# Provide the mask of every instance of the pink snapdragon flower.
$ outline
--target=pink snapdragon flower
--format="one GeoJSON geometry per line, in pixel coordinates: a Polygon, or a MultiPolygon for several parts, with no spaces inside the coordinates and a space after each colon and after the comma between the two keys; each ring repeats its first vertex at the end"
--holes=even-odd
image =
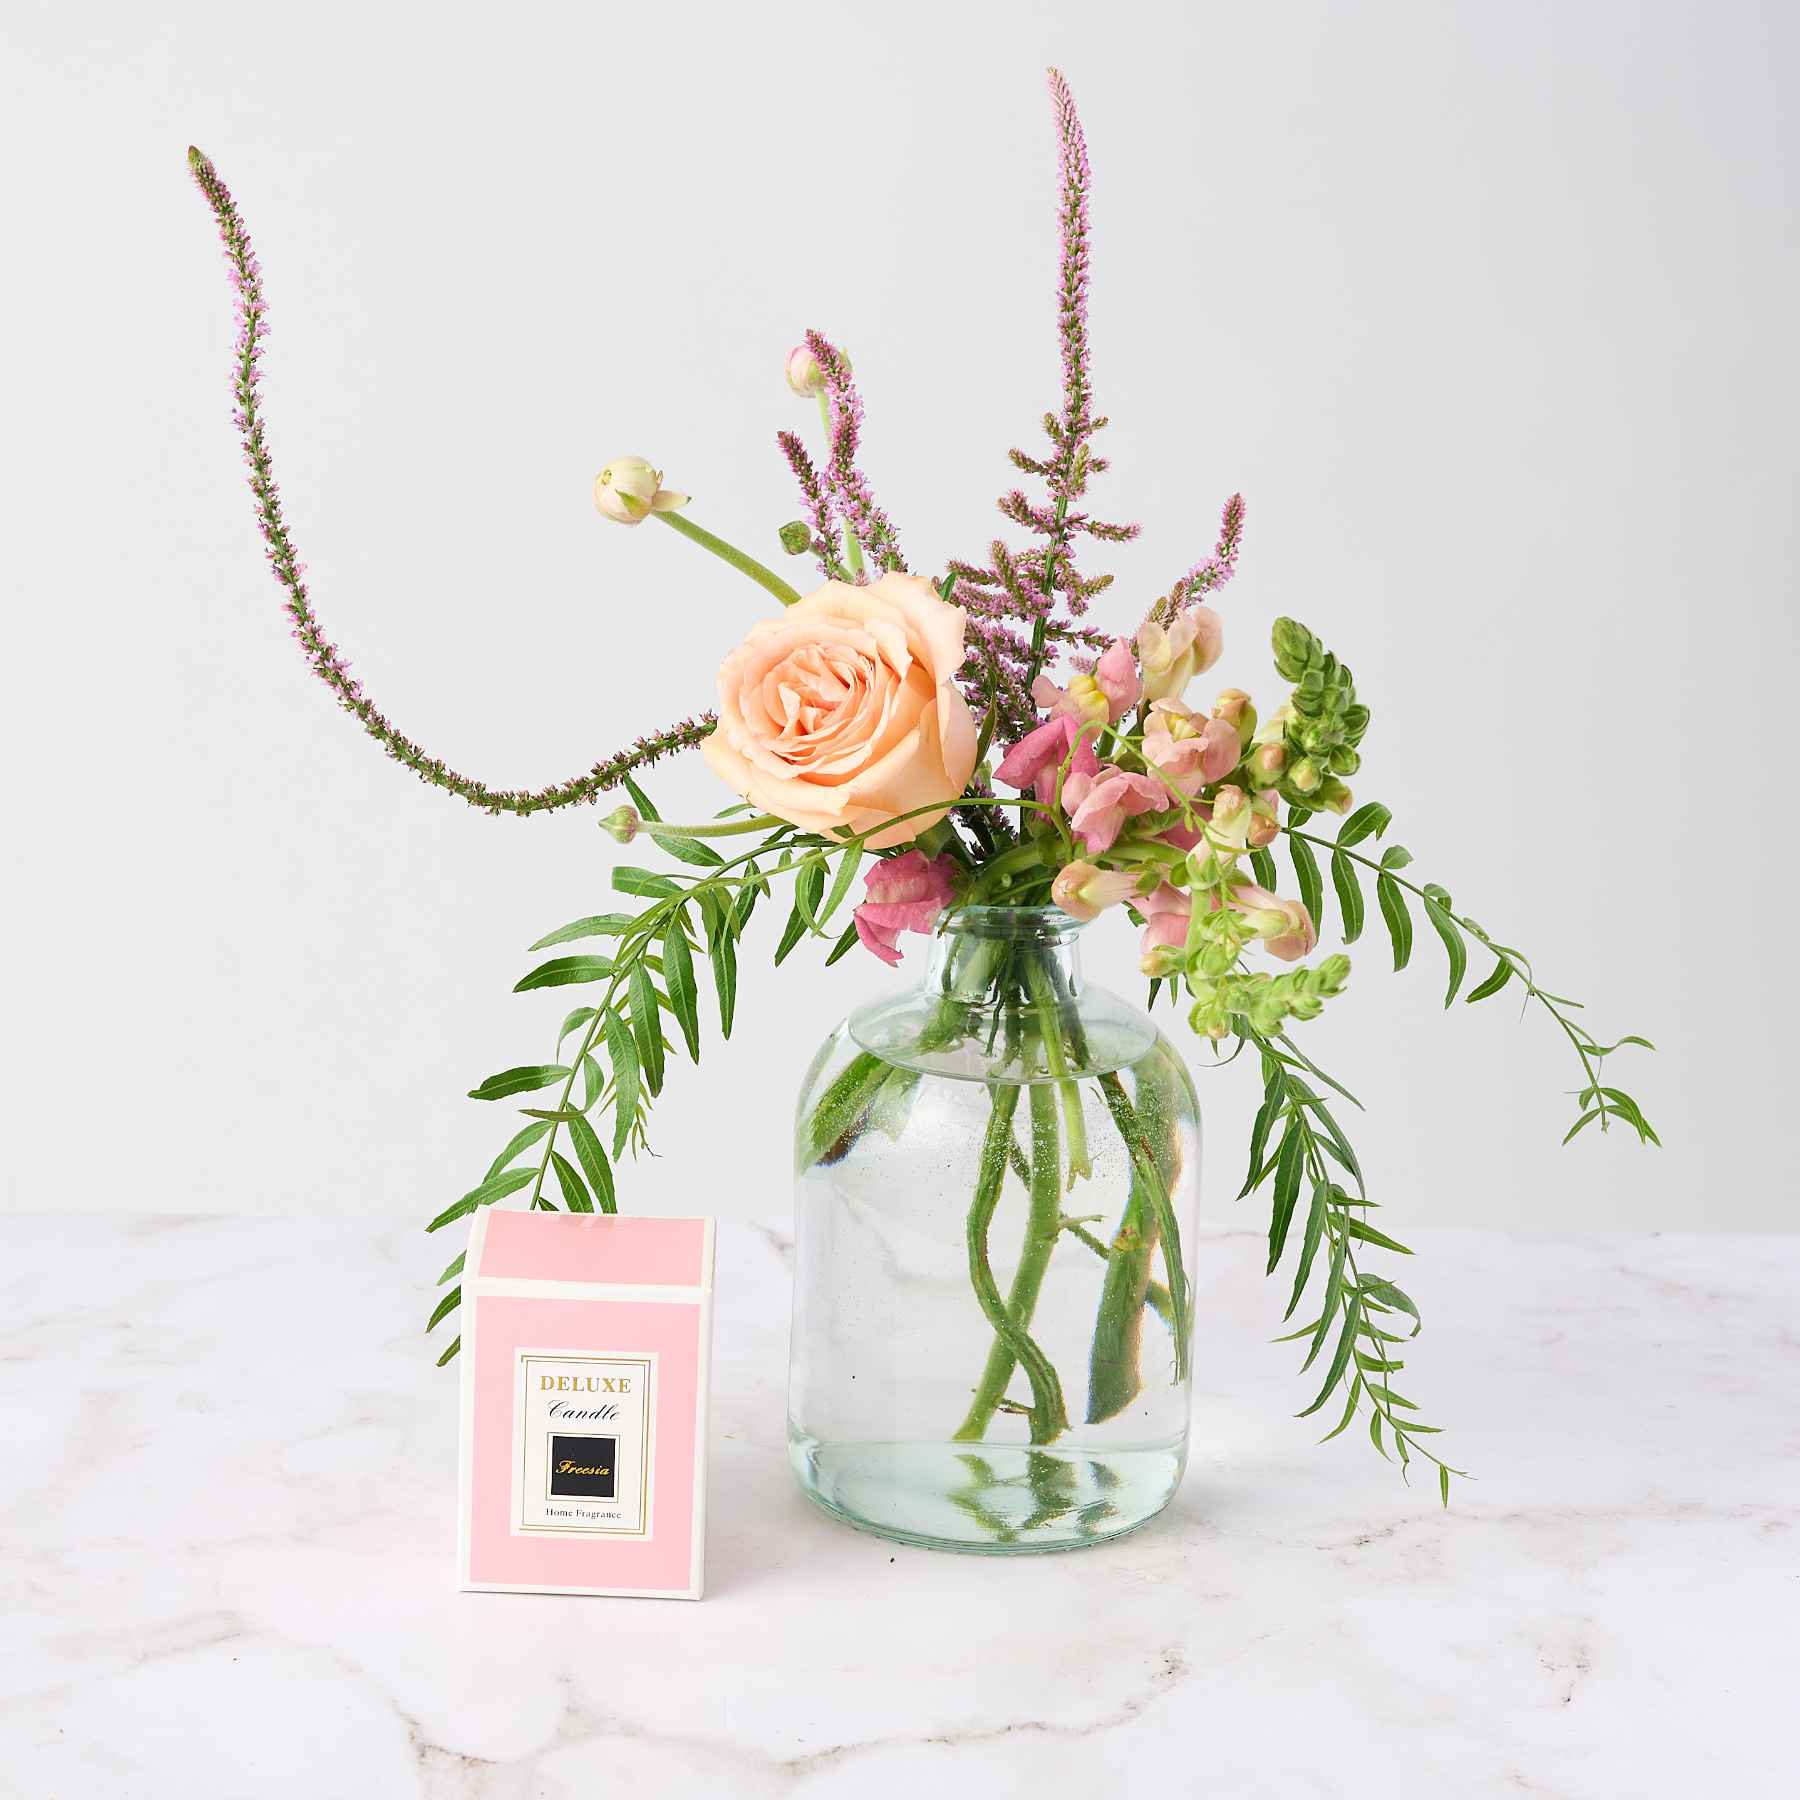
{"type": "Polygon", "coordinates": [[[1063,804],[1073,829],[1091,856],[1105,853],[1116,841],[1128,817],[1167,809],[1171,802],[1164,784],[1153,776],[1130,773],[1113,765],[1099,765],[1094,774],[1072,773],[1063,783],[1063,804]]]}
{"type": "Polygon", "coordinates": [[[1165,973],[1169,960],[1164,952],[1185,950],[1192,911],[1192,895],[1165,882],[1152,894],[1137,899],[1133,904],[1146,921],[1140,944],[1142,972],[1153,977],[1165,973]]]}
{"type": "Polygon", "coordinates": [[[899,856],[879,860],[865,877],[866,900],[852,914],[860,943],[887,964],[896,965],[903,959],[897,941],[900,931],[929,933],[953,893],[953,862],[947,857],[929,858],[916,847],[899,856]]]}
{"type": "Polygon", "coordinates": [[[1097,917],[1104,910],[1129,898],[1137,887],[1140,877],[1138,870],[1101,869],[1089,861],[1077,860],[1066,865],[1059,871],[1052,884],[1051,897],[1056,905],[1076,919],[1085,922],[1097,917]]]}
{"type": "Polygon", "coordinates": [[[1032,686],[1032,699],[1053,718],[1069,716],[1090,724],[1116,723],[1139,703],[1143,690],[1138,668],[1129,643],[1119,638],[1099,657],[1092,674],[1076,674],[1065,687],[1058,687],[1048,676],[1040,675],[1032,686]]]}
{"type": "Polygon", "coordinates": [[[1052,717],[1013,745],[995,771],[996,779],[1021,791],[1030,787],[1042,805],[1054,805],[1058,773],[1067,760],[1070,779],[1077,775],[1092,776],[1100,766],[1091,742],[1093,726],[1070,713],[1052,717]]]}
{"type": "Polygon", "coordinates": [[[1166,628],[1151,617],[1138,628],[1136,644],[1144,695],[1151,700],[1179,698],[1189,681],[1217,663],[1222,650],[1222,620],[1212,608],[1197,605],[1184,610],[1166,628]]]}
{"type": "Polygon", "coordinates": [[[1256,932],[1269,952],[1283,961],[1297,961],[1309,954],[1317,943],[1316,928],[1304,904],[1300,900],[1280,897],[1253,883],[1245,882],[1232,886],[1229,903],[1256,932]]]}
{"type": "Polygon", "coordinates": [[[1191,798],[1202,788],[1222,780],[1237,764],[1241,749],[1237,726],[1225,719],[1201,717],[1179,699],[1163,698],[1153,701],[1145,725],[1143,752],[1146,762],[1180,793],[1191,798]]]}

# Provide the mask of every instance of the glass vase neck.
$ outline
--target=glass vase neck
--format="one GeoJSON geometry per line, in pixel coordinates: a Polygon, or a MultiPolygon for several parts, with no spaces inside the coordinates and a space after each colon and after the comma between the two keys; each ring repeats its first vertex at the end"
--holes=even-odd
{"type": "Polygon", "coordinates": [[[1079,934],[1084,924],[1056,907],[964,906],[945,915],[934,935],[921,987],[924,994],[955,999],[974,1006],[1016,1004],[1045,987],[1055,1002],[1069,1003],[1082,991],[1079,934]]]}

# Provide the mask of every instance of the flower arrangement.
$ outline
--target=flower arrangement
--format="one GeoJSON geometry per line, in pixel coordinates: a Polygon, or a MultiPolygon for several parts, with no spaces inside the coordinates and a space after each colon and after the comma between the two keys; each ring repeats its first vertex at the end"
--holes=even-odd
{"type": "MultiPolygon", "coordinates": [[[[1226,1060],[1246,1053],[1262,1084],[1241,1193],[1269,1196],[1268,1272],[1290,1268],[1285,1311],[1317,1387],[1302,1417],[1336,1405],[1335,1436],[1361,1417],[1382,1454],[1432,1465],[1446,1501],[1454,1471],[1434,1447],[1437,1432],[1396,1385],[1420,1308],[1372,1259],[1410,1254],[1371,1221],[1369,1187],[1337,1110],[1351,1093],[1310,1058],[1293,1033],[1347,987],[1348,955],[1313,956],[1332,909],[1346,947],[1363,937],[1370,889],[1398,971],[1412,962],[1421,918],[1447,957],[1446,1007],[1463,991],[1472,950],[1492,960],[1467,1001],[1515,988],[1565,1039],[1581,1071],[1570,1138],[1595,1123],[1657,1142],[1638,1104],[1606,1075],[1606,1060],[1638,1036],[1603,1044],[1514,948],[1493,938],[1386,837],[1389,809],[1351,796],[1371,715],[1346,665],[1303,623],[1276,619],[1270,641],[1283,695],[1265,711],[1237,687],[1198,703],[1194,685],[1221,661],[1225,629],[1216,601],[1236,569],[1246,520],[1241,497],[1226,502],[1215,544],[1116,633],[1090,623],[1090,608],[1115,577],[1086,569],[1088,551],[1134,541],[1141,528],[1094,514],[1088,490],[1104,472],[1087,334],[1090,165],[1070,89],[1050,72],[1061,176],[1058,326],[1064,382],[1040,452],[1009,455],[1040,496],[1010,486],[997,510],[1022,536],[916,574],[857,460],[864,416],[849,356],[815,330],[787,357],[787,386],[818,407],[821,443],[778,431],[803,509],[778,535],[789,556],[812,558],[822,582],[805,595],[767,565],[701,527],[645,458],[616,458],[594,483],[598,511],[628,528],[653,522],[715,554],[779,602],[719,667],[716,707],[639,739],[576,777],[536,791],[501,790],[458,773],[398,731],[374,705],[318,623],[273,476],[258,385],[267,321],[261,272],[235,203],[210,161],[190,150],[191,169],[217,220],[236,292],[235,409],[263,539],[296,638],[313,670],[374,740],[422,779],[494,814],[533,815],[623,793],[602,824],[621,845],[645,837],[671,865],[615,867],[611,887],[638,907],[589,915],[543,935],[518,990],[582,988],[549,1061],[508,1067],[472,1090],[476,1100],[534,1102],[478,1182],[430,1221],[431,1232],[514,1195],[536,1208],[615,1211],[620,1159],[640,1151],[673,1054],[699,1059],[703,1033],[698,965],[708,965],[721,1036],[733,1030],[739,951],[759,904],[785,883],[789,902],[774,961],[817,939],[833,964],[860,947],[889,965],[967,908],[1053,909],[1077,922],[1115,913],[1137,927],[1151,1008],[1180,1008],[1197,1037],[1226,1060]],[[642,786],[650,767],[695,748],[738,801],[701,823],[665,823],[642,786]]],[[[1162,1315],[1185,1368],[1190,1324],[1173,1217],[1124,1086],[1102,1074],[1106,1106],[1131,1150],[1153,1221],[1099,1236],[1055,1209],[1091,1166],[1081,1109],[1049,1111],[1051,1240],[1067,1227],[1110,1265],[1091,1370],[1090,1419],[1133,1390],[1119,1304],[1162,1315]]],[[[980,1187],[971,1216],[971,1274],[997,1337],[964,1437],[977,1437],[998,1408],[1028,1419],[1032,1445],[1053,1443],[1066,1424],[1062,1387],[1031,1340],[1030,1291],[1002,1301],[988,1269],[980,1187]],[[1025,1371],[1031,1403],[1005,1399],[1013,1370],[1025,1371]]],[[[1084,1074],[1045,965],[1027,950],[982,971],[1043,1021],[1031,1037],[1048,1108],[1084,1074]]],[[[841,1156],[896,1087],[880,1059],[861,1055],[801,1120],[800,1164],[841,1156]]],[[[458,1308],[460,1255],[443,1272],[430,1330],[458,1308]]],[[[954,1027],[955,971],[942,992],[954,1027]]]]}

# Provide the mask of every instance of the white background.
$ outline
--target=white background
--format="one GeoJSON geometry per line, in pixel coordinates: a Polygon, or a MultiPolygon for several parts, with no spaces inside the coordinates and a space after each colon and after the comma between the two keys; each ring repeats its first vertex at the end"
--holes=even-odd
{"type": "MultiPolygon", "coordinates": [[[[214,156],[257,237],[275,313],[266,391],[279,472],[322,618],[390,717],[440,755],[497,783],[541,785],[708,701],[713,669],[766,597],[667,532],[604,523],[588,484],[610,455],[645,452],[696,498],[691,516],[765,555],[796,506],[771,434],[810,415],[781,385],[783,354],[809,323],[851,347],[869,408],[866,463],[918,569],[982,550],[1015,444],[1056,397],[1054,159],[1042,65],[1063,64],[1082,104],[1095,162],[1094,367],[1115,467],[1099,502],[1148,526],[1102,605],[1118,629],[1211,545],[1219,503],[1241,487],[1250,524],[1219,677],[1273,695],[1268,623],[1297,613],[1350,662],[1376,715],[1358,795],[1385,799],[1419,865],[1611,1034],[1644,1031],[1662,1052],[1617,1066],[1664,1133],[1661,1153],[1590,1133],[1559,1151],[1577,1068],[1546,1022],[1504,999],[1444,1016],[1435,941],[1396,979],[1379,933],[1359,946],[1354,990],[1306,1039],[1370,1104],[1356,1128],[1391,1230],[1418,1224],[1787,1227],[1793,1119],[1786,1074],[1796,451],[1795,12],[1779,5],[593,7],[482,9],[11,5],[0,28],[8,221],[3,346],[8,817],[5,1206],[429,1215],[476,1179],[510,1123],[461,1095],[490,1069],[544,1057],[569,994],[509,996],[540,931],[608,904],[609,844],[586,809],[528,822],[486,819],[386,763],[303,670],[262,563],[229,418],[230,303],[209,220],[182,160],[190,140],[214,156]]],[[[833,1017],[894,978],[860,955],[826,974],[806,949],[780,975],[749,962],[734,1045],[677,1074],[656,1116],[661,1157],[624,1181],[631,1208],[766,1214],[784,1192],[791,1089],[833,1017]]],[[[1211,1218],[1230,1218],[1254,1077],[1199,1070],[1212,1140],[1211,1218]]],[[[697,764],[653,784],[670,817],[707,813],[725,800],[697,764]]],[[[1090,932],[1093,965],[1137,994],[1129,932],[1090,932]]]]}

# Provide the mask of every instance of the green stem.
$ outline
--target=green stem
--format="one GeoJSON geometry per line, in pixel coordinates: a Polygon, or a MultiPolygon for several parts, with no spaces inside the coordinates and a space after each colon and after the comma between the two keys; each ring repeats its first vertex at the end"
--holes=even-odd
{"type": "Polygon", "coordinates": [[[775,815],[764,814],[751,817],[728,821],[714,821],[699,825],[673,824],[661,821],[644,820],[641,829],[657,842],[665,837],[681,839],[727,837],[774,829],[786,823],[775,815]]]}
{"type": "Polygon", "coordinates": [[[989,1259],[987,1237],[1005,1175],[1019,1088],[1005,1083],[991,1089],[991,1114],[967,1228],[969,1271],[978,1301],[994,1329],[995,1339],[968,1414],[954,1435],[955,1441],[980,1441],[1003,1397],[1015,1366],[1023,1367],[1034,1398],[1029,1412],[1032,1444],[1051,1443],[1069,1424],[1057,1372],[1026,1329],[1060,1228],[1059,1193],[1060,1160],[1054,1097],[1045,1085],[1031,1087],[1033,1153],[1030,1215],[1025,1246],[1011,1288],[1010,1301],[1002,1301],[989,1259]]]}
{"type": "Polygon", "coordinates": [[[1176,1380],[1185,1379],[1188,1372],[1190,1324],[1189,1297],[1179,1225],[1167,1187],[1159,1170],[1146,1133],[1116,1073],[1108,1073],[1099,1077],[1099,1086],[1130,1153],[1136,1174],[1141,1181],[1158,1231],[1170,1296],[1176,1380]]]}
{"type": "Polygon", "coordinates": [[[653,517],[714,554],[763,587],[785,606],[795,604],[801,597],[798,592],[766,566],[721,538],[676,512],[653,512],[653,517]]]}
{"type": "Polygon", "coordinates": [[[1025,979],[1033,998],[1048,1073],[1055,1077],[1062,1104],[1069,1151],[1069,1187],[1079,1178],[1092,1177],[1092,1166],[1079,1090],[1070,1076],[1057,997],[1040,959],[1028,951],[1025,960],[1025,979]]]}

